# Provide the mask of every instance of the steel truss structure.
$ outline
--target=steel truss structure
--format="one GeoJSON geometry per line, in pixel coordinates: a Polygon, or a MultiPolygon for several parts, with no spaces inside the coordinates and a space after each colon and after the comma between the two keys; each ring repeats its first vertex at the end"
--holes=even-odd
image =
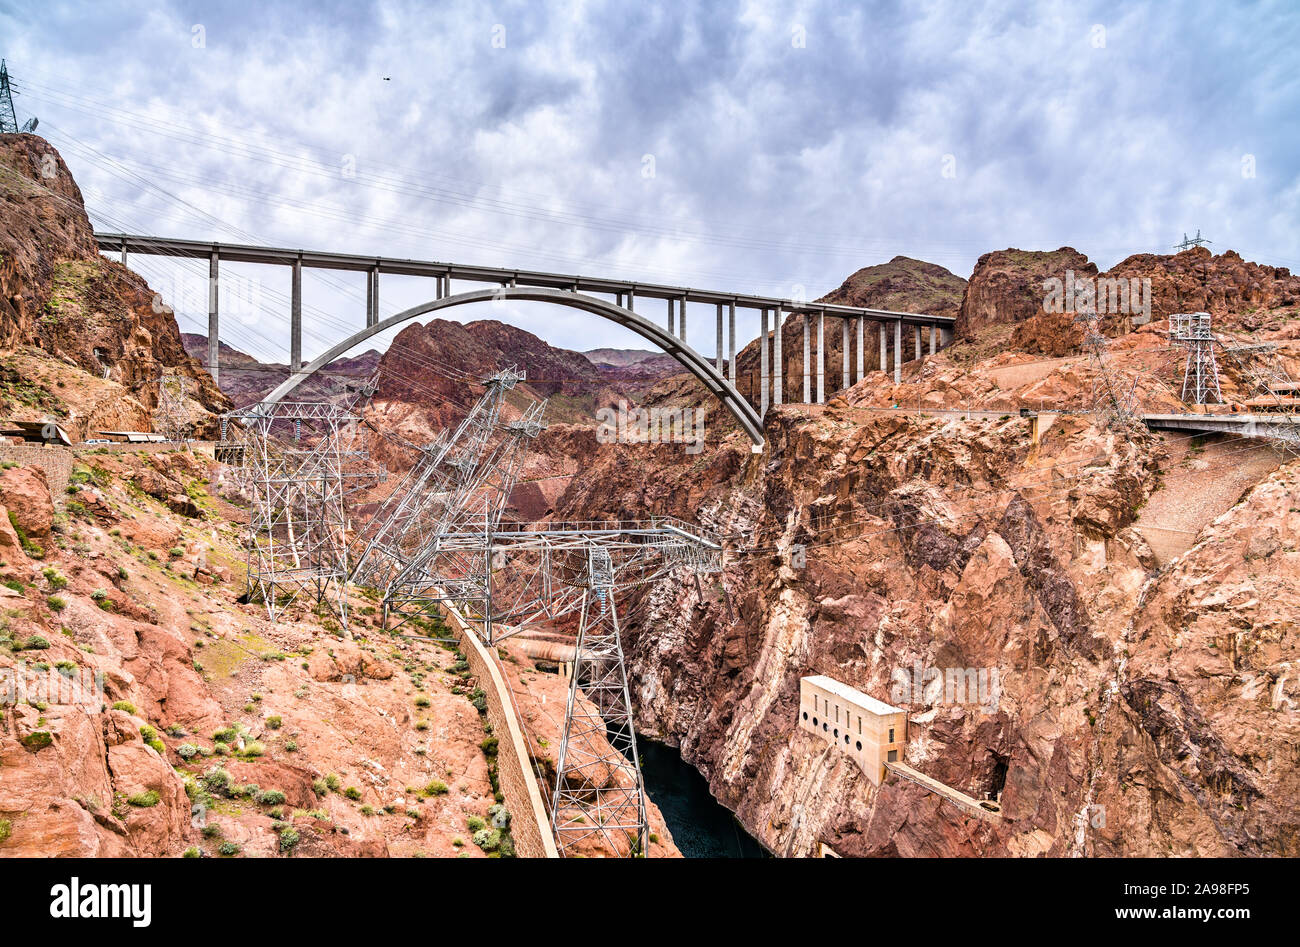
{"type": "Polygon", "coordinates": [[[184,375],[171,374],[158,377],[158,402],[154,414],[154,430],[171,442],[183,442],[188,440],[193,427],[186,405],[189,379],[184,375]]]}
{"type": "MultiPolygon", "coordinates": [[[[346,497],[385,478],[385,472],[354,446],[360,413],[352,408],[327,402],[284,402],[254,405],[223,417],[223,428],[240,446],[230,454],[239,459],[243,487],[251,494],[249,530],[246,537],[249,597],[262,599],[272,620],[304,593],[317,604],[328,603],[347,635],[348,621],[346,587],[349,570],[349,522],[346,497]]],[[[367,398],[374,388],[372,383],[361,390],[367,398]]]]}
{"type": "Polygon", "coordinates": [[[1111,367],[1107,352],[1108,341],[1101,328],[1100,313],[1093,308],[1079,313],[1074,317],[1074,322],[1082,327],[1084,334],[1083,345],[1089,352],[1095,375],[1092,394],[1092,409],[1104,426],[1116,431],[1125,431],[1137,422],[1136,378],[1126,387],[1123,381],[1111,367]]]}
{"type": "Polygon", "coordinates": [[[1170,337],[1174,345],[1187,348],[1181,399],[1186,403],[1197,405],[1222,402],[1218,368],[1214,353],[1216,342],[1211,330],[1211,315],[1206,312],[1170,314],[1170,337]]]}
{"type": "Polygon", "coordinates": [[[504,398],[526,375],[512,367],[483,380],[484,394],[453,433],[420,448],[415,465],[381,505],[363,533],[351,579],[382,590],[385,628],[446,604],[457,608],[484,642],[492,646],[530,626],[577,616],[577,643],[552,800],[552,824],[560,852],[571,855],[594,838],[620,856],[645,853],[649,836],[625,662],[619,636],[617,592],[659,580],[673,570],[687,568],[699,573],[721,571],[722,547],[715,539],[676,520],[547,523],[543,529],[503,521],[526,446],[541,432],[545,402],[532,403],[516,421],[502,421],[504,398]]]}

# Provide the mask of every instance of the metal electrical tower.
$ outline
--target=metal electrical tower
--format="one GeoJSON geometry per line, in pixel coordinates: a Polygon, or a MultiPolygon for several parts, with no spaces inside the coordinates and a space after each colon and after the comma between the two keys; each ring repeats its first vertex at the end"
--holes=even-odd
{"type": "Polygon", "coordinates": [[[1116,430],[1126,430],[1136,421],[1136,376],[1128,387],[1112,368],[1107,355],[1108,341],[1101,329],[1100,314],[1094,309],[1077,313],[1073,321],[1084,330],[1084,345],[1089,351],[1094,372],[1094,382],[1092,396],[1092,409],[1104,426],[1116,430]]]}
{"type": "Polygon", "coordinates": [[[1213,242],[1201,236],[1199,227],[1194,238],[1189,238],[1184,231],[1182,242],[1173,246],[1180,251],[1196,246],[1198,247],[1213,242]]]}
{"type": "Polygon", "coordinates": [[[39,121],[34,117],[20,128],[18,124],[13,102],[7,67],[4,61],[0,59],[0,134],[27,132],[34,132],[39,121]]]}
{"type": "Polygon", "coordinates": [[[1206,312],[1174,314],[1170,315],[1170,337],[1172,342],[1187,349],[1181,398],[1184,402],[1196,405],[1211,403],[1211,396],[1214,403],[1222,403],[1217,362],[1214,353],[1215,340],[1211,330],[1211,315],[1206,312]]]}
{"type": "Polygon", "coordinates": [[[178,442],[187,441],[192,427],[186,404],[189,378],[174,374],[161,376],[158,380],[159,387],[157,407],[154,412],[154,431],[163,435],[169,441],[178,442]]]}
{"type": "MultiPolygon", "coordinates": [[[[232,453],[240,459],[242,482],[251,494],[249,531],[246,538],[249,598],[260,597],[273,620],[304,593],[319,604],[331,599],[331,607],[347,632],[346,584],[349,573],[349,520],[345,496],[385,478],[384,470],[371,463],[366,452],[353,448],[360,413],[352,408],[327,402],[280,402],[269,405],[259,404],[232,413],[222,420],[228,435],[238,433],[243,449],[232,453]]],[[[373,392],[373,386],[365,386],[365,396],[373,392]]]]}

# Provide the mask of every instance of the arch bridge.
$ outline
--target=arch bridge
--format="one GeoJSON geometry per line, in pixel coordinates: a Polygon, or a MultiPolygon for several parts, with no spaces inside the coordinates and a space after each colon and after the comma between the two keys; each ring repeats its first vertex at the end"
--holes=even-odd
{"type": "Polygon", "coordinates": [[[630,329],[680,363],[729,411],[759,450],[763,441],[763,419],[770,404],[782,404],[785,394],[783,343],[779,329],[787,312],[803,314],[802,403],[824,403],[826,364],[825,323],[827,316],[842,322],[842,387],[865,376],[866,323],[873,323],[882,369],[889,364],[892,349],[894,379],[900,381],[905,348],[914,347],[914,357],[922,357],[926,333],[931,354],[951,341],[954,318],[615,279],[526,270],[115,233],[95,233],[100,251],[119,254],[125,266],[129,253],[209,261],[209,293],[207,369],[219,383],[219,287],[220,261],[288,266],[292,268],[289,321],[289,378],[266,398],[278,402],[319,369],[372,336],[409,320],[472,303],[511,300],[552,303],[587,312],[630,329]],[[309,363],[303,363],[301,274],[304,267],[367,273],[365,326],[309,363]],[[736,309],[759,311],[760,384],[753,400],[742,395],[736,384],[736,309]],[[380,320],[379,314],[380,274],[426,277],[435,280],[434,299],[380,320]],[[710,360],[687,343],[688,303],[715,307],[716,355],[710,360]],[[650,300],[666,302],[665,326],[636,311],[650,300]],[[493,287],[453,292],[453,280],[493,287]],[[851,373],[850,352],[852,338],[856,338],[856,370],[851,373]],[[816,320],[816,354],[812,342],[814,316],[816,320]],[[912,335],[912,346],[905,345],[904,334],[912,335]]]}

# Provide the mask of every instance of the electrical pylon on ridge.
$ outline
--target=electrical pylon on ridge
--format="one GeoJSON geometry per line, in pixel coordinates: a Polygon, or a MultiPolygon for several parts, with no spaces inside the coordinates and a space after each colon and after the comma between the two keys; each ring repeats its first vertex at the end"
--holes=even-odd
{"type": "MultiPolygon", "coordinates": [[[[303,594],[318,604],[328,604],[347,635],[348,622],[346,588],[349,571],[349,535],[348,495],[384,479],[385,472],[354,446],[361,414],[354,406],[324,402],[280,402],[269,404],[260,403],[231,413],[223,419],[223,429],[240,444],[241,478],[250,494],[250,524],[246,537],[249,600],[260,597],[273,620],[303,594]]],[[[375,387],[366,385],[361,395],[368,398],[375,387]]]]}
{"type": "Polygon", "coordinates": [[[1083,345],[1087,349],[1094,372],[1094,380],[1091,401],[1091,409],[1104,427],[1126,433],[1136,423],[1137,411],[1136,387],[1137,379],[1127,386],[1114,370],[1108,357],[1108,340],[1101,330],[1100,314],[1094,307],[1075,314],[1074,322],[1082,328],[1084,333],[1083,345]]]}
{"type": "Polygon", "coordinates": [[[1196,405],[1212,403],[1222,403],[1218,368],[1214,353],[1216,343],[1212,331],[1210,314],[1205,312],[1171,314],[1169,324],[1170,340],[1176,346],[1186,348],[1187,353],[1184,368],[1184,376],[1181,398],[1185,403],[1196,405]]]}

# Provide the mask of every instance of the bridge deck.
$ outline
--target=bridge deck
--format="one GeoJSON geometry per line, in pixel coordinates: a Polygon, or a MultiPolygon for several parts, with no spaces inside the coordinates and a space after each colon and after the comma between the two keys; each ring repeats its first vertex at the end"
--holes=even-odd
{"type": "Polygon", "coordinates": [[[808,312],[847,317],[863,317],[878,321],[900,321],[905,324],[951,328],[955,317],[900,312],[678,286],[558,273],[353,254],[123,234],[96,232],[95,238],[101,251],[190,258],[207,260],[216,254],[221,261],[289,265],[299,262],[304,267],[456,279],[464,281],[538,287],[712,304],[734,305],[749,309],[782,309],[787,312],[808,312]]]}
{"type": "Polygon", "coordinates": [[[1145,414],[1142,419],[1151,429],[1190,431],[1208,433],[1229,433],[1248,438],[1268,438],[1288,440],[1295,440],[1300,431],[1300,415],[1274,414],[1214,414],[1186,413],[1182,414],[1145,414]]]}

